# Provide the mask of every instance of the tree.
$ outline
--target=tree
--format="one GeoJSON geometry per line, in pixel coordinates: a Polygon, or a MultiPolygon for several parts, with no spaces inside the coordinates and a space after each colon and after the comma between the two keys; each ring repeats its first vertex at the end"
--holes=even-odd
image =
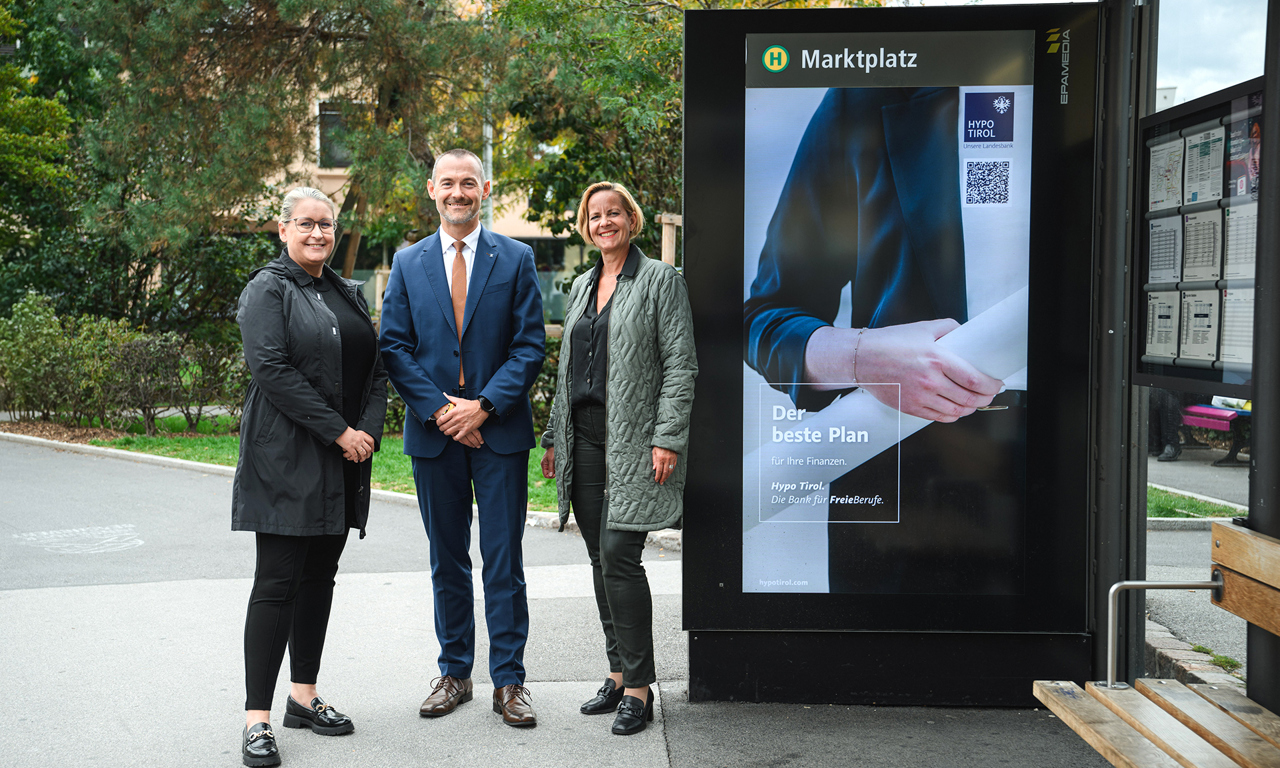
{"type": "MultiPolygon", "coordinates": [[[[528,191],[528,218],[557,233],[572,232],[580,193],[591,181],[612,180],[628,186],[646,213],[681,212],[682,144],[683,10],[688,9],[804,7],[830,7],[830,0],[745,0],[737,3],[714,0],[507,0],[496,17],[517,36],[524,55],[514,58],[506,88],[511,97],[510,112],[517,118],[518,134],[510,144],[509,182],[528,191]]],[[[653,226],[641,234],[638,245],[656,257],[660,230],[653,226]]],[[[855,0],[841,5],[882,5],[884,0],[855,0]]]]}
{"type": "MultiPolygon", "coordinates": [[[[0,64],[0,253],[33,236],[41,226],[39,211],[43,207],[57,204],[67,193],[71,176],[63,161],[69,149],[68,141],[71,119],[65,107],[56,101],[30,93],[32,78],[26,77],[16,64],[0,64]]],[[[0,40],[10,41],[16,38],[25,25],[10,12],[11,0],[0,0],[0,40]]]]}
{"type": "Polygon", "coordinates": [[[315,159],[316,103],[320,97],[343,106],[344,142],[353,157],[342,213],[352,257],[366,226],[385,241],[399,242],[408,229],[428,229],[435,214],[424,183],[439,149],[479,143],[484,60],[503,55],[477,12],[443,0],[326,0],[316,5],[287,0],[17,0],[40,24],[24,31],[19,55],[53,101],[63,101],[77,118],[71,155],[75,193],[50,215],[62,224],[0,258],[0,312],[29,286],[55,297],[60,313],[126,317],[134,324],[189,333],[229,322],[249,268],[279,252],[270,237],[245,237],[243,233],[270,228],[281,191],[309,178],[300,159],[315,159]]]}

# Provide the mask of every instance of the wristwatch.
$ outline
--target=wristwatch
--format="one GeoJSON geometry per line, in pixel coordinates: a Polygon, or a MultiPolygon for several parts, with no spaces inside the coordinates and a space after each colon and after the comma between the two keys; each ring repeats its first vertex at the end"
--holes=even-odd
{"type": "Polygon", "coordinates": [[[494,417],[498,416],[498,412],[496,408],[485,396],[481,395],[478,399],[479,404],[483,411],[494,417]]]}

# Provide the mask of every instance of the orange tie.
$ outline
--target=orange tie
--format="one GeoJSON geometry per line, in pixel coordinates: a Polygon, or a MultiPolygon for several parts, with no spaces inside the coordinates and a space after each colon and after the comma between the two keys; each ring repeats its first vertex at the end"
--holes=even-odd
{"type": "Polygon", "coordinates": [[[460,240],[454,243],[456,253],[452,268],[452,279],[451,296],[459,343],[459,373],[458,382],[460,389],[464,384],[464,378],[461,361],[460,351],[465,310],[467,288],[466,281],[466,266],[463,254],[464,242],[460,240]]]}

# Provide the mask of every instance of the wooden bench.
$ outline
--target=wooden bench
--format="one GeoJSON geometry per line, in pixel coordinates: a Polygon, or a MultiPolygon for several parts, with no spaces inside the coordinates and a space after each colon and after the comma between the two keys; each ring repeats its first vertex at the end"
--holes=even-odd
{"type": "Polygon", "coordinates": [[[1213,462],[1213,466],[1234,466],[1247,467],[1249,462],[1238,460],[1238,451],[1248,446],[1249,441],[1243,437],[1242,425],[1251,415],[1249,411],[1206,405],[1193,405],[1182,409],[1183,425],[1227,432],[1232,436],[1228,455],[1213,462]]]}
{"type": "MultiPolygon", "coordinates": [[[[1131,686],[1088,682],[1084,689],[1070,681],[1035,681],[1033,694],[1114,766],[1152,766],[1280,768],[1280,717],[1257,704],[1233,688],[1143,678],[1131,686]]],[[[1239,527],[1214,523],[1212,533],[1213,573],[1221,582],[1212,602],[1253,624],[1280,636],[1280,540],[1239,527]]]]}

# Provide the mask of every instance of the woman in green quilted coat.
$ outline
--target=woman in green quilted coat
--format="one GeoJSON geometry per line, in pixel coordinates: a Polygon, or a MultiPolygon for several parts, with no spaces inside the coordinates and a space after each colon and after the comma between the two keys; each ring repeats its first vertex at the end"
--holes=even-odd
{"type": "Polygon", "coordinates": [[[683,277],[671,266],[645,257],[631,241],[645,221],[631,194],[619,184],[599,181],[585,190],[577,214],[577,228],[587,242],[599,248],[602,256],[593,269],[574,282],[567,304],[556,393],[543,446],[547,449],[542,461],[543,475],[556,479],[562,530],[571,506],[588,551],[610,672],[596,696],[580,707],[583,714],[617,713],[611,731],[619,736],[640,732],[653,717],[652,683],[656,682],[652,633],[652,600],[642,560],[646,532],[673,526],[681,518],[690,414],[697,368],[690,306],[683,277]]]}

